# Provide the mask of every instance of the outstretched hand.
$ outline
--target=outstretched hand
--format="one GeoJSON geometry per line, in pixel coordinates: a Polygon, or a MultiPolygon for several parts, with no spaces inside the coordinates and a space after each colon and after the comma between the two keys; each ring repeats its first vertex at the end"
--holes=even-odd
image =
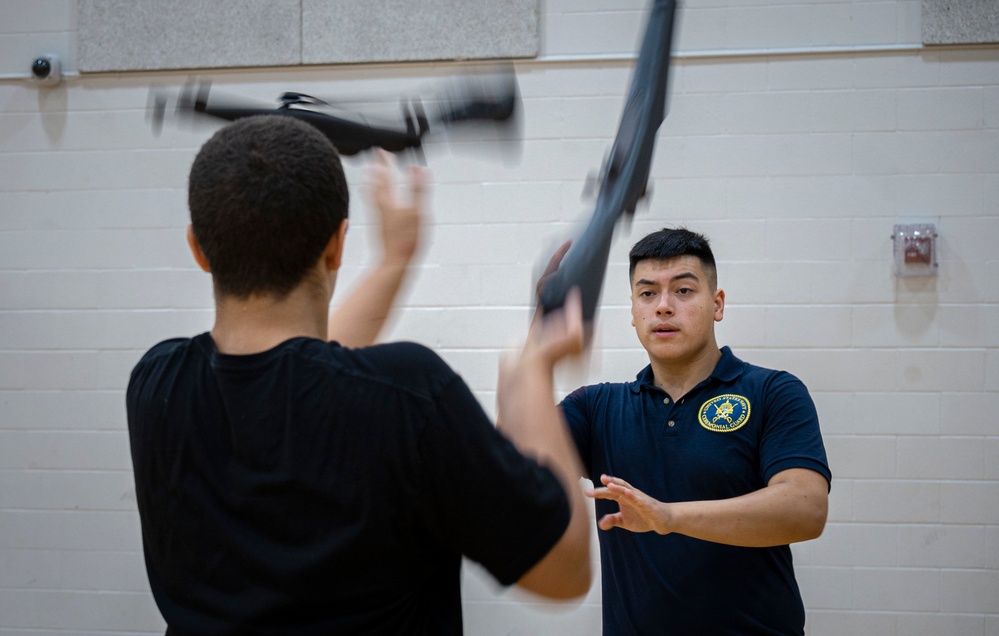
{"type": "Polygon", "coordinates": [[[400,197],[396,187],[396,161],[392,154],[379,148],[376,152],[376,159],[369,167],[370,196],[378,213],[381,239],[385,261],[405,265],[411,260],[419,245],[424,215],[423,203],[427,177],[426,170],[420,167],[411,167],[408,172],[409,190],[407,201],[400,197]]]}
{"type": "Polygon", "coordinates": [[[619,504],[619,512],[605,515],[598,522],[598,526],[602,531],[618,527],[634,532],[655,532],[666,535],[669,531],[669,506],[655,499],[634,487],[622,479],[602,474],[600,480],[604,487],[587,490],[586,495],[594,499],[611,500],[619,504]]]}

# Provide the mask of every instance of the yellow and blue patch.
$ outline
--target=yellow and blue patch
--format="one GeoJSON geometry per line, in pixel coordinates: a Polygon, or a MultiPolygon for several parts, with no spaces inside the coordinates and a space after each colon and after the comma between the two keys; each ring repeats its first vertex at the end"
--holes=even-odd
{"type": "Polygon", "coordinates": [[[743,396],[731,394],[725,394],[713,398],[703,403],[700,409],[698,419],[703,428],[717,432],[730,432],[741,428],[748,420],[750,416],[751,406],[748,400],[743,396]]]}

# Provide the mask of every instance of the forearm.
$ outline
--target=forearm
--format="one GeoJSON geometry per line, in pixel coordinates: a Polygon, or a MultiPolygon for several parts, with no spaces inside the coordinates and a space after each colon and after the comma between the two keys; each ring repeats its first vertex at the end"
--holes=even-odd
{"type": "Polygon", "coordinates": [[[502,423],[501,430],[521,452],[535,458],[552,469],[567,489],[572,491],[575,503],[586,504],[579,486],[579,477],[582,473],[579,458],[561,414],[554,402],[554,392],[551,374],[536,370],[522,369],[517,371],[518,377],[500,388],[499,397],[498,418],[502,423]]]}
{"type": "Polygon", "coordinates": [[[668,503],[658,502],[659,523],[655,529],[661,534],[673,532],[700,539],[724,544],[751,547],[765,547],[788,544],[813,539],[820,535],[825,525],[827,510],[826,482],[822,476],[804,469],[793,469],[815,475],[798,475],[798,480],[773,482],[763,489],[738,497],[723,500],[668,503]]]}
{"type": "Polygon", "coordinates": [[[581,467],[576,450],[555,402],[551,367],[540,362],[522,359],[515,367],[507,371],[499,389],[498,410],[503,432],[519,450],[549,468],[559,480],[568,497],[571,513],[569,525],[558,543],[518,584],[539,593],[558,598],[570,598],[584,594],[589,588],[591,577],[589,555],[590,521],[579,481],[581,467]]]}
{"type": "Polygon", "coordinates": [[[375,162],[369,168],[370,173],[372,204],[378,215],[378,229],[382,254],[380,261],[354,287],[346,299],[328,318],[327,337],[349,347],[369,346],[376,341],[387,320],[411,263],[419,248],[423,213],[423,192],[427,175],[424,169],[414,168],[409,169],[409,201],[402,201],[395,190],[395,161],[391,154],[383,150],[377,150],[375,162]]]}
{"type": "Polygon", "coordinates": [[[392,260],[385,258],[353,286],[347,297],[335,311],[331,312],[328,325],[328,340],[334,340],[347,347],[358,347],[367,346],[375,343],[386,322],[405,279],[409,264],[408,260],[392,260]]]}

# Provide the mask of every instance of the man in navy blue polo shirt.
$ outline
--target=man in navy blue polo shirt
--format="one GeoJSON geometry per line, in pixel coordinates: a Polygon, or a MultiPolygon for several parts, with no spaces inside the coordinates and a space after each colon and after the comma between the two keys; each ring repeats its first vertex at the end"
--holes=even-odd
{"type": "Polygon", "coordinates": [[[650,361],[633,382],[587,386],[570,394],[561,405],[581,456],[585,473],[598,486],[589,493],[596,501],[602,569],[604,635],[673,634],[804,634],[804,608],[794,575],[789,544],[818,537],[825,526],[830,475],[814,405],[804,385],[793,375],[748,364],[715,343],[714,323],[723,319],[725,292],[718,288],[715,262],[707,239],[686,229],[663,229],[641,239],[630,252],[632,323],[650,361]]]}

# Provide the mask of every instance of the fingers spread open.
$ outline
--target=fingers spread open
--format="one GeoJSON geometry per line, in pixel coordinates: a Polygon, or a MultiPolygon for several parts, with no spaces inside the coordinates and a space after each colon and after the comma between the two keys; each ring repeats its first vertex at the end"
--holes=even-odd
{"type": "Polygon", "coordinates": [[[609,530],[616,527],[622,527],[623,525],[620,514],[618,513],[605,515],[598,521],[598,527],[602,530],[609,530]]]}

